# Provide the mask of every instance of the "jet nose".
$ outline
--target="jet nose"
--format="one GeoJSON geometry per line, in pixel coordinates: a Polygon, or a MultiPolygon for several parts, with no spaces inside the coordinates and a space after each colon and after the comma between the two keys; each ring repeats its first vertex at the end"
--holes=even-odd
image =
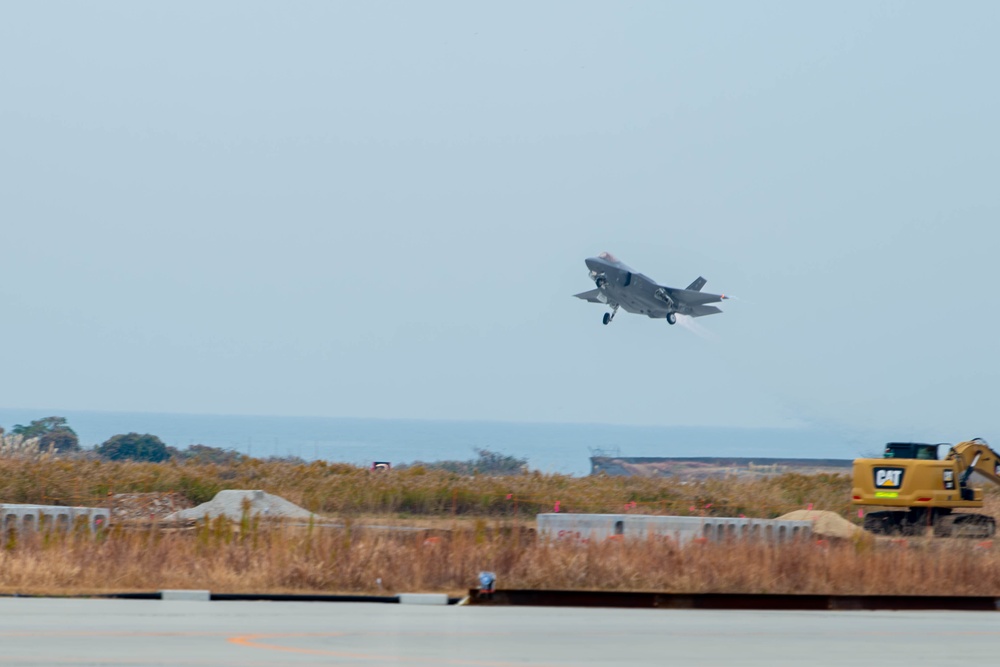
{"type": "Polygon", "coordinates": [[[601,272],[605,267],[604,263],[599,259],[595,257],[585,259],[585,263],[589,270],[597,272],[601,272]]]}

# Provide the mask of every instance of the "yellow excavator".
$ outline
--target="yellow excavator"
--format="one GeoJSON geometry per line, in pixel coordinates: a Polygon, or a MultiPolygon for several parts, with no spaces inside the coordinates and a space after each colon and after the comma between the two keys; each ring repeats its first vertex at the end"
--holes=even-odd
{"type": "Polygon", "coordinates": [[[863,458],[854,460],[852,499],[854,505],[888,507],[896,509],[868,512],[864,518],[864,528],[872,533],[884,535],[923,535],[931,527],[935,536],[952,537],[991,538],[996,532],[996,523],[993,517],[975,513],[953,511],[983,508],[983,490],[969,484],[973,472],[1000,486],[1000,456],[981,437],[952,446],[945,444],[887,443],[883,458],[863,458]]]}

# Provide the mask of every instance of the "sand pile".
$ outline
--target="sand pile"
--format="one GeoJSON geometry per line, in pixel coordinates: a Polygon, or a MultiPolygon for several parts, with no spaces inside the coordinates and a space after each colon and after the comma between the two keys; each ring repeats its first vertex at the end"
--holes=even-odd
{"type": "Polygon", "coordinates": [[[192,508],[176,512],[166,517],[166,520],[195,520],[208,516],[213,518],[221,515],[234,520],[240,520],[244,513],[244,501],[249,501],[249,512],[251,516],[259,516],[266,519],[287,519],[306,520],[319,517],[281,497],[258,490],[225,490],[219,492],[212,500],[192,508]]]}
{"type": "Polygon", "coordinates": [[[813,522],[813,534],[822,537],[838,538],[847,539],[860,535],[865,532],[862,528],[845,519],[835,512],[816,510],[795,510],[778,518],[784,520],[808,520],[813,522]]]}

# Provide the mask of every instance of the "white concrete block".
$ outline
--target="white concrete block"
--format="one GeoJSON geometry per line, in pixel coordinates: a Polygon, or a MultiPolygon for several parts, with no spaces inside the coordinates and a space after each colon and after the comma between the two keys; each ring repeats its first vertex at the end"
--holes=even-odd
{"type": "Polygon", "coordinates": [[[810,521],[716,517],[696,517],[624,514],[620,515],[603,514],[542,513],[536,516],[539,533],[551,539],[581,542],[602,541],[610,538],[633,539],[643,539],[653,536],[664,536],[673,538],[683,545],[700,537],[714,542],[735,539],[746,539],[777,543],[809,537],[812,531],[812,525],[810,521]]]}
{"type": "Polygon", "coordinates": [[[448,598],[447,594],[429,594],[407,593],[398,594],[399,604],[406,604],[439,605],[448,605],[448,598]]]}
{"type": "Polygon", "coordinates": [[[206,590],[192,590],[177,589],[173,590],[161,590],[161,600],[184,601],[210,601],[210,591],[206,590]]]}
{"type": "Polygon", "coordinates": [[[58,506],[19,504],[0,504],[0,529],[34,532],[41,529],[66,531],[74,527],[78,519],[82,517],[91,530],[105,528],[108,523],[108,510],[101,508],[93,508],[58,506]]]}

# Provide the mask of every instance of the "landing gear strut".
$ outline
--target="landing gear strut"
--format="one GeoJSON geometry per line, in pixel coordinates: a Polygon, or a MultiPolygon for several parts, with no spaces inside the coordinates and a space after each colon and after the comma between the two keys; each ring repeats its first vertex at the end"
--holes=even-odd
{"type": "Polygon", "coordinates": [[[612,305],[612,313],[605,313],[603,316],[603,324],[607,325],[613,320],[615,315],[618,311],[619,305],[612,305]]]}

